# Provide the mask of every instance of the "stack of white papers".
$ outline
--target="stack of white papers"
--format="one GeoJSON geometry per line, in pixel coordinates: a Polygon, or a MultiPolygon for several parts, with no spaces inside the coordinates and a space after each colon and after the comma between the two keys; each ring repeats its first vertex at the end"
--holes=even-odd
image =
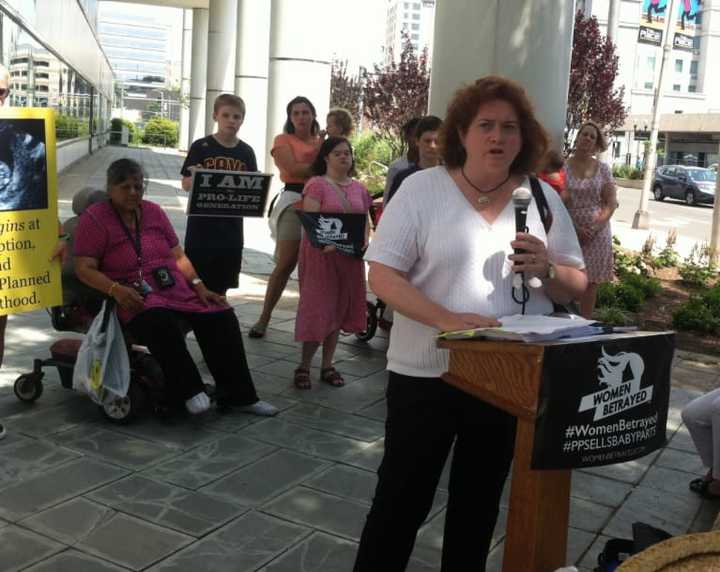
{"type": "Polygon", "coordinates": [[[534,342],[550,341],[565,338],[577,338],[604,333],[605,329],[596,322],[575,316],[571,319],[539,315],[513,315],[499,318],[501,326],[448,332],[442,332],[438,337],[444,339],[467,339],[478,338],[513,341],[534,342]]]}

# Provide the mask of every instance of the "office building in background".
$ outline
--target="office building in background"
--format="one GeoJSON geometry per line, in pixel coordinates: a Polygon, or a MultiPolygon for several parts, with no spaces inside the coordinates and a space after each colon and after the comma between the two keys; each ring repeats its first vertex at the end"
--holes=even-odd
{"type": "Polygon", "coordinates": [[[115,88],[114,115],[135,122],[143,122],[156,115],[178,121],[180,117],[180,58],[170,47],[179,44],[183,12],[178,8],[138,5],[116,2],[100,2],[98,14],[98,35],[102,46],[109,59],[115,75],[115,88]]]}
{"type": "Polygon", "coordinates": [[[388,0],[387,5],[386,36],[386,64],[393,58],[397,59],[402,50],[404,32],[408,36],[413,46],[419,53],[426,48],[430,59],[432,52],[435,6],[435,0],[388,0]]]}

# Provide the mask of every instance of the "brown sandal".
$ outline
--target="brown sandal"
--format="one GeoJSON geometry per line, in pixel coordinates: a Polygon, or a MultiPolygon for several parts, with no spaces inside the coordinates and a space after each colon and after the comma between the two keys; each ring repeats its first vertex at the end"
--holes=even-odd
{"type": "Polygon", "coordinates": [[[311,384],[310,373],[308,369],[304,368],[297,368],[294,372],[294,376],[293,383],[295,388],[301,390],[307,390],[311,389],[311,384]]]}
{"type": "Polygon", "coordinates": [[[345,385],[344,380],[340,374],[334,367],[322,369],[320,378],[323,383],[326,383],[334,387],[341,387],[345,385]]]}

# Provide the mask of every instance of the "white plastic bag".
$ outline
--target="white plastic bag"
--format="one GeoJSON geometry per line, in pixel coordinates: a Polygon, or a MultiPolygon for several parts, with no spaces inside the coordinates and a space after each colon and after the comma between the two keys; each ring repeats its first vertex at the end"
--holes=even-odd
{"type": "Polygon", "coordinates": [[[73,373],[73,388],[86,393],[99,405],[127,396],[130,380],[130,367],[127,349],[113,303],[105,301],[100,311],[93,321],[79,350],[73,373]]]}

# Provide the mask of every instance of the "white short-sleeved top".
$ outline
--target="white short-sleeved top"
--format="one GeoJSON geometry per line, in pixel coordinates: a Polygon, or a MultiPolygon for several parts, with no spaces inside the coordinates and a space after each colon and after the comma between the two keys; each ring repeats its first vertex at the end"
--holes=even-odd
{"type": "MultiPolygon", "coordinates": [[[[441,166],[420,171],[405,180],[384,212],[376,233],[365,255],[367,261],[380,263],[406,273],[410,282],[430,299],[454,312],[469,312],[495,317],[520,313],[520,306],[512,300],[511,242],[515,236],[515,214],[511,200],[491,225],[470,205],[445,168],[441,166]]],[[[436,348],[436,330],[396,312],[388,352],[388,369],[401,374],[419,377],[438,377],[448,370],[448,351],[436,348]]],[[[545,241],[552,263],[584,269],[582,253],[572,222],[558,194],[547,184],[541,183],[554,220],[547,237],[534,200],[528,209],[527,226],[531,234],[545,241]]],[[[531,289],[526,314],[552,313],[553,305],[542,289],[531,289]]],[[[530,190],[527,178],[523,185],[530,190]]]]}

